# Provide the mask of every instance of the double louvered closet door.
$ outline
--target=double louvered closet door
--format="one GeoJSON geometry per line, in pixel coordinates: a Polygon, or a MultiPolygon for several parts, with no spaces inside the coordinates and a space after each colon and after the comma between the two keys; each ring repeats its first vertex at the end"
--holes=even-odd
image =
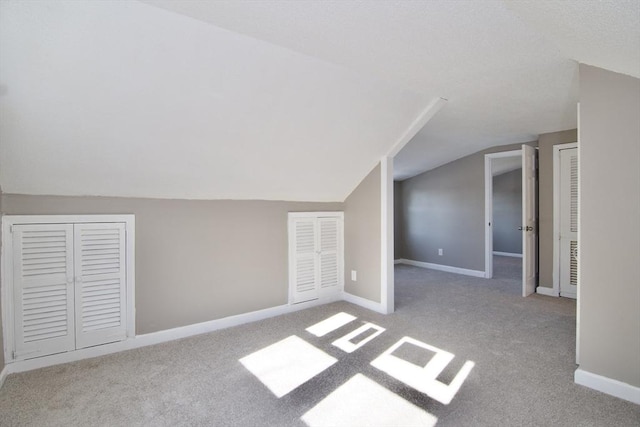
{"type": "Polygon", "coordinates": [[[76,223],[72,224],[34,224],[14,225],[11,230],[13,242],[13,292],[15,359],[25,359],[73,350],[126,339],[126,294],[125,223],[76,223]]]}
{"type": "Polygon", "coordinates": [[[289,224],[290,248],[290,288],[291,302],[296,303],[332,296],[342,290],[343,280],[343,236],[342,217],[341,213],[297,213],[290,213],[289,224]]]}

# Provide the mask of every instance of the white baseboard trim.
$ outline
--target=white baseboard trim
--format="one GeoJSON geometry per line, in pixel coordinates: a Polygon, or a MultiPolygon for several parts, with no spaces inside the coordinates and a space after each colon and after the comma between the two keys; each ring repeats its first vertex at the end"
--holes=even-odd
{"type": "Polygon", "coordinates": [[[0,372],[0,389],[1,389],[6,379],[9,374],[9,371],[8,366],[4,365],[6,366],[0,372]]]}
{"type": "Polygon", "coordinates": [[[511,253],[505,252],[493,251],[493,255],[503,256],[510,257],[523,258],[523,255],[518,253],[511,253]]]}
{"type": "Polygon", "coordinates": [[[418,267],[431,269],[465,275],[476,277],[485,278],[485,272],[483,271],[473,270],[467,269],[444,265],[437,264],[405,259],[400,260],[401,263],[418,267]]]}
{"type": "Polygon", "coordinates": [[[401,264],[402,260],[400,259],[395,259],[394,261],[394,265],[397,264],[401,264]]]}
{"type": "Polygon", "coordinates": [[[26,360],[11,362],[5,366],[0,377],[0,386],[5,377],[9,374],[23,372],[100,356],[162,343],[189,337],[265,319],[341,300],[342,294],[338,293],[334,296],[296,304],[289,304],[269,308],[209,321],[141,335],[129,338],[124,341],[108,344],[26,360]]]}
{"type": "Polygon", "coordinates": [[[640,405],[640,387],[633,386],[629,384],[583,370],[579,368],[575,371],[574,378],[575,383],[631,402],[640,405]]]}
{"type": "Polygon", "coordinates": [[[382,304],[345,292],[343,292],[343,300],[347,302],[355,304],[365,308],[379,313],[386,314],[383,309],[382,304]]]}
{"type": "Polygon", "coordinates": [[[540,286],[539,285],[536,289],[536,293],[543,295],[554,297],[559,297],[559,293],[552,288],[540,286]]]}

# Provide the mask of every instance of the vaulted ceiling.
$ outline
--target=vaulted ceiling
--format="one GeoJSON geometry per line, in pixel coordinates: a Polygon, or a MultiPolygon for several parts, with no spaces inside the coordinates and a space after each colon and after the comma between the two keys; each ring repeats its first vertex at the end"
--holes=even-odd
{"type": "Polygon", "coordinates": [[[380,159],[396,144],[431,101],[442,96],[449,101],[395,158],[396,178],[405,178],[489,146],[536,139],[537,134],[576,127],[577,61],[640,77],[640,2],[385,1],[375,2],[317,1],[230,1],[150,0],[146,1],[1,1],[0,6],[0,184],[6,193],[92,195],[202,199],[343,200],[380,159]]]}

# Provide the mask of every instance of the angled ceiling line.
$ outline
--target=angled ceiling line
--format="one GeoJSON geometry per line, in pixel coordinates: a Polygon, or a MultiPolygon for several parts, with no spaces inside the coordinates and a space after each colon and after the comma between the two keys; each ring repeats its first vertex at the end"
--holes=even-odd
{"type": "Polygon", "coordinates": [[[438,97],[433,99],[418,115],[414,120],[398,139],[386,155],[385,157],[395,157],[402,149],[444,106],[448,100],[442,97],[438,97]]]}

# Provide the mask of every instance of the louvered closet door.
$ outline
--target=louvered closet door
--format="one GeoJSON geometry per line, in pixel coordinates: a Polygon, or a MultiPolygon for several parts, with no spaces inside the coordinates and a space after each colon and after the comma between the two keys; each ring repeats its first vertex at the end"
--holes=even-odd
{"type": "Polygon", "coordinates": [[[337,287],[340,282],[341,273],[339,270],[339,247],[340,221],[336,218],[321,218],[318,219],[319,235],[319,270],[320,288],[323,290],[337,287]]]}
{"type": "Polygon", "coordinates": [[[36,357],[73,350],[75,346],[73,272],[73,226],[66,224],[54,224],[50,225],[13,225],[13,260],[14,312],[15,358],[20,359],[36,357]]]}
{"type": "Polygon", "coordinates": [[[578,282],[577,276],[578,264],[578,241],[577,237],[578,231],[578,157],[577,148],[560,150],[560,294],[565,297],[576,298],[578,282]]]}
{"type": "Polygon", "coordinates": [[[121,223],[92,223],[90,224],[75,224],[74,229],[75,265],[76,286],[75,290],[76,312],[76,335],[77,349],[126,339],[126,294],[125,225],[121,223]]]}
{"type": "Polygon", "coordinates": [[[313,218],[296,218],[292,220],[293,222],[293,255],[292,259],[293,265],[292,271],[293,277],[293,293],[292,297],[294,303],[302,302],[312,300],[318,298],[318,289],[317,285],[318,269],[316,242],[316,220],[313,218]]]}

